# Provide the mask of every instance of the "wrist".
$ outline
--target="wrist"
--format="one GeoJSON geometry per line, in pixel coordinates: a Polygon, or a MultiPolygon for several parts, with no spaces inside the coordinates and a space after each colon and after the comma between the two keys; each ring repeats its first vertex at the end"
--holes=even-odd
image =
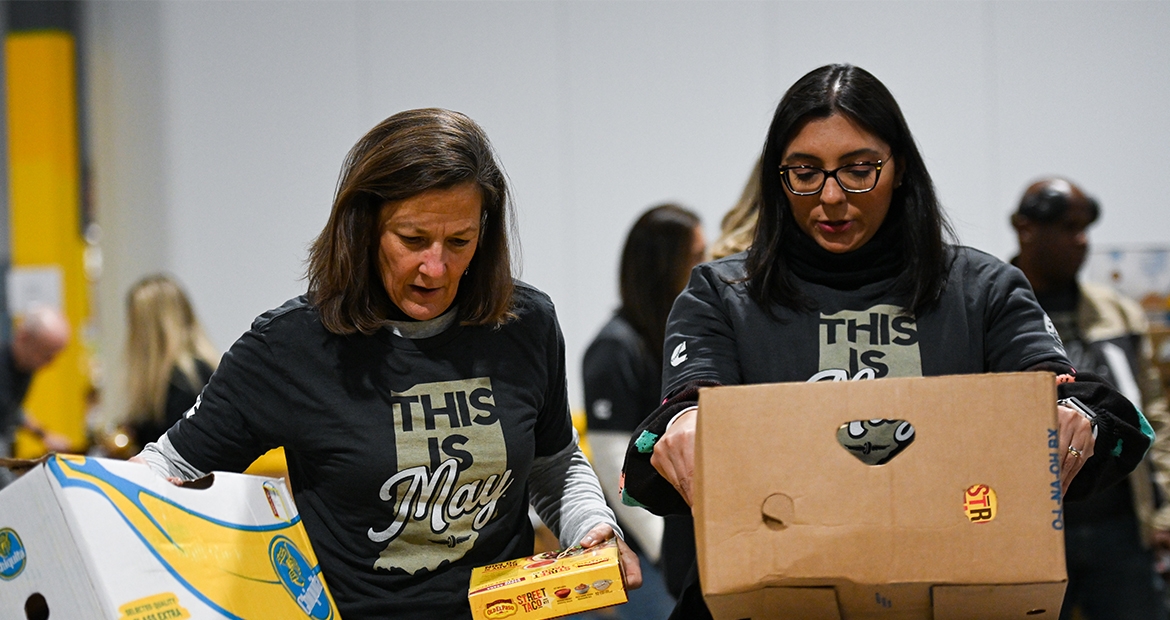
{"type": "Polygon", "coordinates": [[[664,430],[664,433],[669,430],[674,423],[682,416],[688,413],[693,412],[697,412],[698,407],[697,405],[693,405],[686,408],[674,415],[668,422],[664,430]]]}

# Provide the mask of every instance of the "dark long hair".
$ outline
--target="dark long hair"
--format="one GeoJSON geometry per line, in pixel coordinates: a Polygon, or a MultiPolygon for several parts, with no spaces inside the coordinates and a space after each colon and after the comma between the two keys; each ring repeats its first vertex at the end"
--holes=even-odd
{"type": "Polygon", "coordinates": [[[762,206],[754,239],[747,258],[748,290],[753,299],[771,313],[774,304],[800,311],[811,309],[813,303],[798,291],[783,249],[801,232],[794,217],[778,171],[785,149],[809,120],[829,117],[835,113],[845,115],[889,145],[902,183],[894,190],[886,222],[897,225],[897,242],[905,251],[905,268],[895,282],[892,293],[906,300],[905,308],[917,313],[936,302],[945,283],[947,253],[946,242],[955,237],[938,201],[932,181],[899,106],[887,88],[872,74],[855,66],[838,64],[820,67],[800,78],[786,93],[777,108],[763,149],[761,186],[762,206]]]}
{"type": "Polygon", "coordinates": [[[653,357],[661,364],[666,321],[674,300],[686,285],[690,270],[695,229],[700,225],[700,219],[692,212],[676,204],[667,203],[649,209],[638,219],[629,232],[622,252],[620,268],[620,286],[621,306],[618,312],[645,341],[653,357]]]}
{"type": "Polygon", "coordinates": [[[506,181],[485,133],[474,121],[461,113],[434,108],[405,111],[390,117],[368,132],[349,152],[343,165],[329,221],[310,248],[307,273],[309,299],[319,310],[324,327],[335,334],[372,333],[385,324],[393,303],[385,290],[379,270],[378,252],[381,209],[386,203],[403,200],[432,189],[445,189],[468,182],[476,182],[482,193],[482,218],[480,239],[466,275],[462,277],[458,293],[459,318],[464,324],[479,325],[500,324],[511,315],[513,286],[509,237],[511,204],[506,181]]]}

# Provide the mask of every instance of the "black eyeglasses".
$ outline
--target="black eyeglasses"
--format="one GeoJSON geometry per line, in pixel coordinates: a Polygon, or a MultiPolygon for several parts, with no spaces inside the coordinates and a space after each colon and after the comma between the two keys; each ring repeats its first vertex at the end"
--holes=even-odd
{"type": "Polygon", "coordinates": [[[787,188],[795,195],[804,196],[814,195],[820,192],[829,177],[833,177],[844,192],[852,193],[863,193],[871,191],[876,187],[881,170],[888,159],[883,161],[856,163],[829,170],[807,165],[780,166],[779,171],[787,188]]]}

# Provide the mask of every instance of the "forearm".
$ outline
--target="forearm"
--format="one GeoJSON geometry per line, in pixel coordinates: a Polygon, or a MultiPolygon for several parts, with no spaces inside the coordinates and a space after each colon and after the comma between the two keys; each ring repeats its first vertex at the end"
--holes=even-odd
{"type": "Polygon", "coordinates": [[[595,525],[609,524],[619,536],[624,536],[617,524],[612,510],[606,505],[597,476],[581,451],[574,430],[573,441],[558,453],[534,459],[529,481],[531,503],[539,516],[565,547],[576,545],[595,525]]]}
{"type": "Polygon", "coordinates": [[[175,449],[165,433],[155,442],[147,444],[135,458],[145,463],[157,474],[166,478],[174,478],[182,480],[194,480],[207,474],[195,468],[182,457],[175,449]]]}
{"type": "Polygon", "coordinates": [[[640,506],[658,515],[690,514],[690,507],[671,483],[658,472],[651,462],[655,446],[673,419],[685,410],[697,405],[699,388],[719,385],[709,381],[695,381],[689,383],[652,413],[635,431],[626,453],[623,481],[622,500],[626,505],[640,506]]]}

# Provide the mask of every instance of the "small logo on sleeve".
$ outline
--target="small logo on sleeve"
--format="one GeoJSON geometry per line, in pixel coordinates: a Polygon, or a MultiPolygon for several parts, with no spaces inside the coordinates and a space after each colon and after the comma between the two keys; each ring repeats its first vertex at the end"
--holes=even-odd
{"type": "Polygon", "coordinates": [[[673,368],[678,366],[687,360],[686,349],[686,342],[684,341],[675,348],[670,358],[670,363],[673,368]]]}

